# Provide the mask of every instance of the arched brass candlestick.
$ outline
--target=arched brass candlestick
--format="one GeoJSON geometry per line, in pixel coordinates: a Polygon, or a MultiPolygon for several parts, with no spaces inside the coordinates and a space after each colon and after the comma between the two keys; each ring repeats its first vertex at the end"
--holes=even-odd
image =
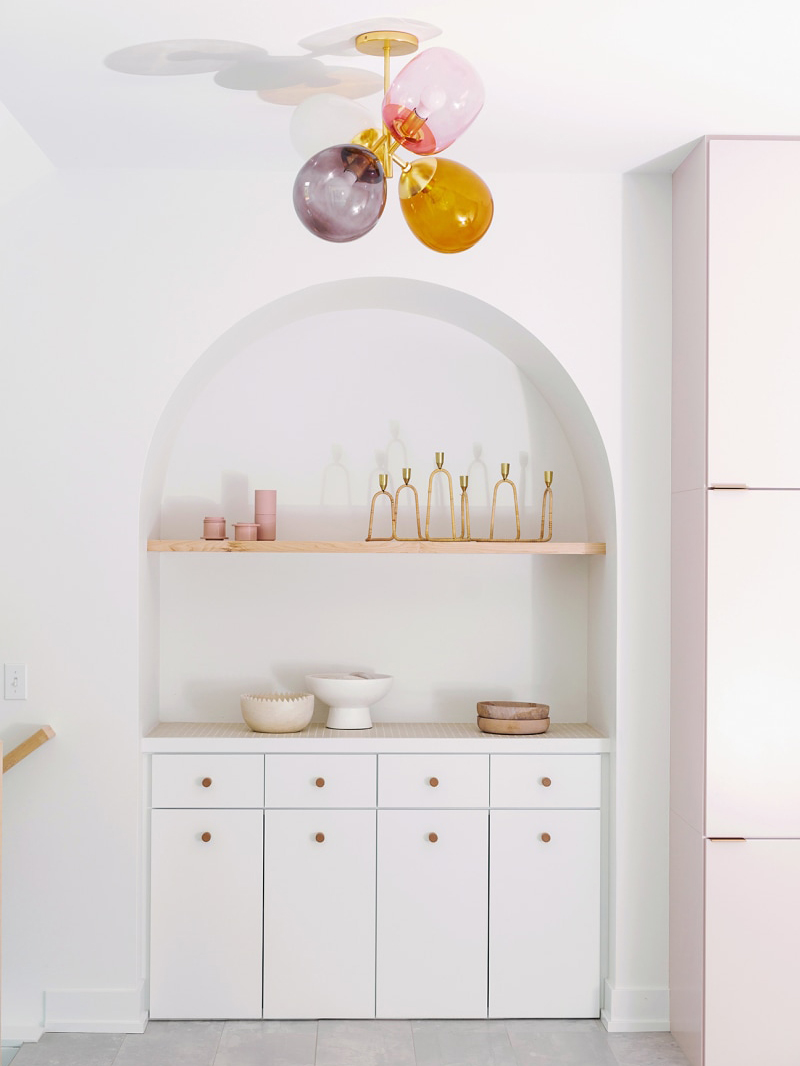
{"type": "Polygon", "coordinates": [[[552,537],[553,505],[553,500],[552,491],[553,471],[544,471],[545,490],[543,495],[540,533],[540,537],[534,542],[544,542],[549,541],[552,537]],[[544,532],[546,515],[547,513],[548,529],[547,537],[544,532]]]}
{"type": "Polygon", "coordinates": [[[470,526],[469,503],[467,492],[468,484],[469,479],[467,475],[461,475],[459,479],[460,486],[462,490],[461,501],[461,540],[471,540],[470,526]]]}
{"type": "Polygon", "coordinates": [[[435,458],[437,469],[431,473],[429,480],[426,514],[426,520],[425,539],[433,541],[446,541],[458,539],[456,531],[453,489],[451,474],[443,468],[444,452],[435,452],[435,458]],[[430,524],[433,483],[437,474],[444,474],[448,480],[452,538],[441,538],[431,537],[429,531],[430,524]]]}
{"type": "Polygon", "coordinates": [[[410,483],[411,471],[410,467],[402,468],[403,485],[399,486],[395,495],[394,505],[395,521],[395,532],[394,539],[400,541],[407,541],[422,540],[421,523],[418,493],[415,487],[410,483]],[[399,500],[400,494],[404,488],[410,489],[413,493],[414,497],[417,529],[417,538],[401,538],[396,534],[399,511],[399,500]]]}
{"type": "Polygon", "coordinates": [[[501,478],[496,484],[494,488],[490,526],[490,533],[489,540],[494,540],[494,530],[496,506],[498,488],[503,484],[507,484],[511,486],[513,492],[516,526],[516,532],[515,541],[519,541],[521,532],[520,527],[520,517],[517,490],[514,482],[508,479],[510,468],[509,463],[501,463],[501,478]]]}
{"type": "Polygon", "coordinates": [[[388,474],[379,474],[379,481],[380,489],[373,497],[371,505],[367,541],[390,541],[395,539],[396,521],[394,502],[394,498],[386,489],[388,482],[388,474]],[[386,496],[389,500],[391,519],[391,536],[387,537],[373,537],[372,534],[375,506],[376,502],[380,496],[386,496]]]}

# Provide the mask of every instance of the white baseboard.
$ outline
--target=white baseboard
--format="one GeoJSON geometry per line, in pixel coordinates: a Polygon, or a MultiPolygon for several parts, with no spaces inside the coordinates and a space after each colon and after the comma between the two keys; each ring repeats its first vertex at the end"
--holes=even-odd
{"type": "Polygon", "coordinates": [[[135,989],[81,989],[44,991],[45,1004],[44,1031],[70,1033],[76,1032],[93,1033],[144,1033],[148,1018],[144,997],[145,983],[141,982],[135,989]]]}
{"type": "Polygon", "coordinates": [[[601,1012],[601,1020],[608,1032],[666,1032],[670,1031],[669,1012],[669,989],[624,989],[614,988],[606,979],[604,989],[604,1006],[601,1012]]]}
{"type": "Polygon", "coordinates": [[[44,1028],[40,1026],[16,1024],[12,1021],[3,1018],[2,1037],[2,1046],[18,1046],[23,1043],[28,1042],[36,1042],[40,1039],[44,1032],[44,1028]]]}

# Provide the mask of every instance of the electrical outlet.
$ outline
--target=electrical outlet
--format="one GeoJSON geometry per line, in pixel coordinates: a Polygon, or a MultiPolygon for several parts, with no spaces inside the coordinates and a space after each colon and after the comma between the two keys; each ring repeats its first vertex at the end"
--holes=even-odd
{"type": "Polygon", "coordinates": [[[23,664],[5,664],[4,671],[4,697],[6,700],[17,699],[27,699],[27,667],[23,664]]]}

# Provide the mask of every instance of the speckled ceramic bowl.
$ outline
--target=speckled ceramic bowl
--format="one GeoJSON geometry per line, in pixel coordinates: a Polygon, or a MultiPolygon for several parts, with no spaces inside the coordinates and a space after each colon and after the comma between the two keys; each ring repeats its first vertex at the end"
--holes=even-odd
{"type": "Polygon", "coordinates": [[[281,733],[301,731],[310,723],[314,708],[314,696],[308,692],[294,694],[244,695],[240,697],[242,717],[251,730],[266,733],[281,733]]]}

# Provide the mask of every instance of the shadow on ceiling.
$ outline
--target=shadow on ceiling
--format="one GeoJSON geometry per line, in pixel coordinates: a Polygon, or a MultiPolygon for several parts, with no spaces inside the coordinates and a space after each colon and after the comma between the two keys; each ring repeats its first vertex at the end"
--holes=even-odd
{"type": "Polygon", "coordinates": [[[215,40],[174,40],[138,44],[112,53],[103,60],[107,67],[120,73],[151,76],[169,76],[199,74],[214,74],[214,81],[223,88],[255,92],[261,100],[274,104],[296,106],[315,94],[330,93],[354,100],[383,91],[383,79],[379,74],[356,67],[331,65],[311,54],[298,56],[272,56],[262,48],[244,43],[215,40]]]}

